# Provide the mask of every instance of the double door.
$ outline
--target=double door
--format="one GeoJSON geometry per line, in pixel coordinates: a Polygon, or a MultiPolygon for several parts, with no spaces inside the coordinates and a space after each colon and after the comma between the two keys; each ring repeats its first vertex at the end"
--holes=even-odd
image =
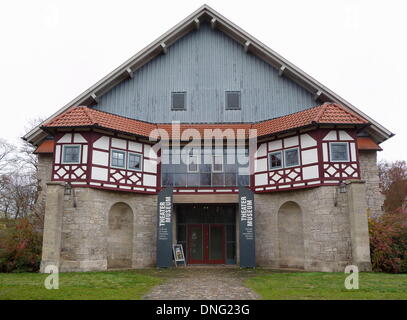
{"type": "Polygon", "coordinates": [[[187,228],[187,236],[188,264],[225,264],[225,249],[226,245],[225,238],[225,228],[224,224],[189,224],[187,228]]]}

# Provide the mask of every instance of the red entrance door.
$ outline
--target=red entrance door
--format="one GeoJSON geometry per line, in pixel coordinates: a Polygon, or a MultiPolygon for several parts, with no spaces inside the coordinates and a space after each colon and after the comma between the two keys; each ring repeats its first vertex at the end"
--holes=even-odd
{"type": "Polygon", "coordinates": [[[225,229],[223,224],[190,224],[188,227],[188,241],[187,245],[188,251],[188,255],[187,259],[189,264],[225,264],[225,229]]]}

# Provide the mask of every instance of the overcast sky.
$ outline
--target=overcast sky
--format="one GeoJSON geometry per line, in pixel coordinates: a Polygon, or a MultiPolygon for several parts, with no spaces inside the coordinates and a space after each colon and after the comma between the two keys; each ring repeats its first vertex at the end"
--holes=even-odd
{"type": "MultiPolygon", "coordinates": [[[[48,0],[24,1],[15,0],[0,2],[0,87],[1,99],[0,136],[16,143],[24,133],[28,122],[35,118],[49,116],[187,16],[201,6],[205,2],[192,0],[178,1],[100,1],[73,0],[65,1],[48,0]]],[[[399,0],[376,1],[278,0],[280,1],[206,1],[210,6],[360,109],[397,135],[383,143],[384,151],[379,154],[379,159],[395,160],[402,159],[407,160],[407,106],[405,97],[407,68],[407,1],[399,0]]]]}

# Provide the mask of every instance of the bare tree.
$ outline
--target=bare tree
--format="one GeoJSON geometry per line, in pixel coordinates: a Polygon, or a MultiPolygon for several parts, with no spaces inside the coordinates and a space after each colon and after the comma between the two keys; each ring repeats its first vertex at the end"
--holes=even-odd
{"type": "Polygon", "coordinates": [[[14,155],[16,148],[15,146],[0,138],[0,172],[3,173],[8,169],[10,168],[11,160],[11,159],[14,155]]]}
{"type": "MultiPolygon", "coordinates": [[[[0,210],[6,218],[20,218],[27,217],[34,218],[42,227],[43,219],[43,205],[38,202],[39,186],[38,173],[38,161],[37,157],[33,152],[35,147],[24,141],[18,148],[4,140],[0,140],[0,210]]],[[[27,130],[39,123],[41,119],[32,120],[26,130],[27,130]]]]}
{"type": "Polygon", "coordinates": [[[402,208],[404,202],[407,196],[407,161],[399,161],[391,162],[381,161],[378,166],[379,168],[379,174],[381,186],[381,190],[385,197],[384,207],[386,212],[393,212],[398,209],[402,208]]]}

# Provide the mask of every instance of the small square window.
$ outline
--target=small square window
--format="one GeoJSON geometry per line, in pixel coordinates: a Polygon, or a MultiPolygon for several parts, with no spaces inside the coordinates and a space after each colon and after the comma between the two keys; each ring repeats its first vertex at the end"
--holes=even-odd
{"type": "Polygon", "coordinates": [[[223,172],[223,156],[221,155],[214,155],[212,158],[213,162],[212,163],[212,172],[223,172]]]}
{"type": "Polygon", "coordinates": [[[111,157],[111,166],[114,167],[121,168],[125,168],[125,153],[124,151],[112,150],[111,157]]]}
{"type": "Polygon", "coordinates": [[[172,110],[186,110],[186,92],[172,92],[172,110]]]}
{"type": "Polygon", "coordinates": [[[289,149],[284,151],[285,153],[284,158],[285,163],[285,167],[291,167],[299,165],[299,158],[298,149],[296,148],[294,149],[289,149]]]}
{"type": "Polygon", "coordinates": [[[240,92],[241,91],[226,91],[226,109],[229,110],[239,110],[241,109],[240,92]]]}
{"type": "Polygon", "coordinates": [[[79,163],[80,150],[80,146],[78,145],[64,145],[63,148],[63,163],[79,163]]]}
{"type": "Polygon", "coordinates": [[[281,151],[277,152],[269,153],[269,169],[277,169],[282,167],[282,152],[281,151]]]}
{"type": "Polygon", "coordinates": [[[334,161],[344,162],[349,161],[348,144],[349,143],[339,142],[337,143],[330,143],[331,159],[331,161],[336,162],[334,161]]]}
{"type": "Polygon", "coordinates": [[[128,153],[128,168],[129,170],[140,171],[142,168],[142,157],[140,154],[132,153],[128,153]]]}

